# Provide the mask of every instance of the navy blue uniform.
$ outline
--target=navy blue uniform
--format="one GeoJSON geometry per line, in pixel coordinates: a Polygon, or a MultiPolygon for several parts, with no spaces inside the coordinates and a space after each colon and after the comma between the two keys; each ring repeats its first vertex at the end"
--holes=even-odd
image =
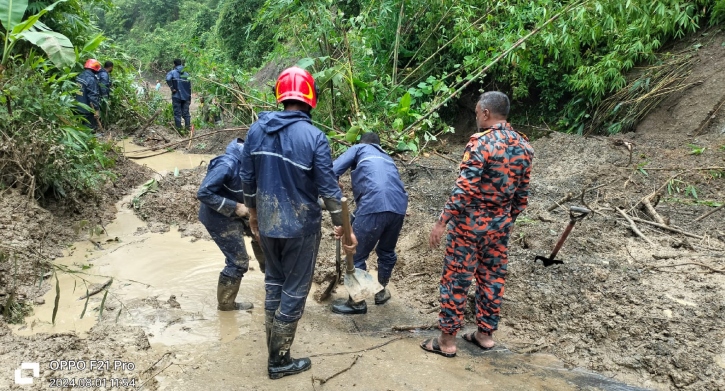
{"type": "Polygon", "coordinates": [[[76,82],[79,84],[80,90],[76,97],[77,101],[90,107],[91,111],[82,107],[77,107],[76,111],[84,116],[89,126],[93,129],[97,129],[97,122],[95,116],[95,111],[100,109],[100,93],[99,84],[95,73],[89,69],[84,69],[76,78],[76,82]]]}
{"type": "Polygon", "coordinates": [[[354,256],[355,267],[367,271],[366,262],[370,253],[374,248],[378,257],[378,279],[383,285],[387,284],[397,259],[395,248],[402,226],[408,203],[408,197],[393,159],[389,157],[378,144],[359,144],[350,148],[334,162],[333,173],[338,177],[351,168],[353,194],[357,206],[353,222],[353,230],[358,240],[357,250],[354,256]]]}
{"type": "Polygon", "coordinates": [[[99,82],[100,94],[101,99],[106,99],[110,96],[111,84],[110,74],[103,68],[97,73],[97,78],[99,82]]]}
{"type": "MultiPolygon", "coordinates": [[[[235,211],[238,203],[244,203],[240,173],[242,152],[244,147],[241,139],[235,139],[227,146],[226,153],[211,160],[205,177],[197,193],[197,197],[200,201],[199,220],[205,226],[209,233],[224,255],[226,266],[221,273],[234,279],[241,279],[248,269],[249,257],[242,238],[244,234],[252,236],[247,219],[236,216],[235,211]]],[[[258,243],[252,238],[252,247],[261,267],[264,267],[264,256],[258,243]]]]}
{"type": "Polygon", "coordinates": [[[191,124],[191,119],[189,110],[191,99],[191,84],[188,73],[184,71],[184,66],[180,65],[178,66],[166,74],[166,82],[172,92],[172,104],[174,115],[175,124],[177,128],[181,128],[181,120],[183,116],[186,129],[190,128],[191,124]]]}
{"type": "Polygon", "coordinates": [[[265,310],[276,311],[276,319],[283,322],[294,322],[302,316],[306,297],[309,291],[320,239],[321,223],[321,209],[317,202],[318,197],[339,201],[342,195],[333,172],[329,145],[325,134],[312,125],[310,115],[301,111],[261,112],[258,121],[253,124],[248,133],[242,160],[242,178],[246,205],[257,210],[261,243],[267,259],[265,278],[266,295],[265,310]]]}

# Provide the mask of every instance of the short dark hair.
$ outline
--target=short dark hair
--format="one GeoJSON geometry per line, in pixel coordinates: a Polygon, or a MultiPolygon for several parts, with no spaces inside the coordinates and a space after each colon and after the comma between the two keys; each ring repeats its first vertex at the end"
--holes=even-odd
{"type": "Polygon", "coordinates": [[[174,66],[178,66],[182,65],[182,60],[180,59],[175,59],[173,60],[174,66]]]}
{"type": "Polygon", "coordinates": [[[477,105],[478,104],[481,109],[488,109],[493,114],[507,118],[510,110],[510,101],[506,94],[498,91],[489,91],[480,95],[477,105]]]}
{"type": "Polygon", "coordinates": [[[284,108],[286,109],[291,105],[302,105],[307,107],[307,110],[303,110],[309,113],[312,109],[312,107],[308,104],[307,103],[300,100],[291,99],[287,99],[281,102],[284,108]]]}
{"type": "Polygon", "coordinates": [[[104,64],[104,68],[107,68],[115,66],[113,65],[115,64],[111,61],[106,61],[104,64]]]}
{"type": "Polygon", "coordinates": [[[380,144],[380,139],[378,135],[376,133],[372,132],[367,132],[362,135],[360,141],[359,140],[360,143],[369,144],[380,144]]]}

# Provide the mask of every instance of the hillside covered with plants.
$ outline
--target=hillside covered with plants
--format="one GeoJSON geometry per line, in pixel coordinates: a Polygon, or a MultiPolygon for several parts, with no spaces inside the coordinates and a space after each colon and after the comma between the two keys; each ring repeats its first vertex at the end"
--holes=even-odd
{"type": "MultiPolygon", "coordinates": [[[[725,4],[722,0],[638,0],[514,1],[506,2],[430,0],[335,1],[331,0],[291,1],[233,0],[169,1],[116,0],[112,9],[100,14],[101,25],[105,32],[119,41],[151,71],[164,72],[174,57],[186,58],[187,68],[196,78],[197,90],[225,101],[244,102],[236,120],[249,123],[254,119],[254,110],[273,107],[269,85],[279,69],[296,63],[313,71],[323,92],[315,120],[332,138],[349,144],[363,131],[378,130],[389,147],[414,151],[443,133],[452,131],[449,125],[464,107],[472,108],[472,99],[480,89],[499,89],[508,92],[515,102],[514,122],[541,125],[566,132],[615,132],[631,129],[633,121],[621,106],[601,109],[602,102],[628,85],[627,73],[635,67],[668,62],[667,44],[721,21],[725,4]]],[[[646,83],[635,87],[638,97],[667,86],[646,83]]]]}
{"type": "Polygon", "coordinates": [[[122,130],[135,128],[158,104],[137,96],[132,85],[136,81],[137,69],[121,49],[111,43],[97,26],[94,12],[98,9],[107,9],[111,5],[104,1],[61,0],[56,2],[29,0],[0,0],[0,40],[3,44],[0,66],[0,192],[14,187],[32,199],[40,199],[48,196],[73,200],[94,196],[100,185],[113,178],[114,155],[111,144],[103,141],[87,127],[76,110],[80,107],[75,98],[80,89],[74,78],[83,70],[83,63],[89,58],[98,58],[102,62],[110,60],[115,63],[112,94],[108,103],[110,110],[104,110],[101,120],[107,127],[122,130]]]}

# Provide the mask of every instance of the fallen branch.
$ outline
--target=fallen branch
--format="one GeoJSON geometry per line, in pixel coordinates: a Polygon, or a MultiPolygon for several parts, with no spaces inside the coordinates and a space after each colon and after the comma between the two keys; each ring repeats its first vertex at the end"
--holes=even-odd
{"type": "Polygon", "coordinates": [[[455,160],[451,158],[441,154],[434,150],[433,149],[432,153],[442,158],[450,161],[456,164],[460,164],[460,162],[455,160]]]}
{"type": "Polygon", "coordinates": [[[615,181],[610,181],[610,182],[596,186],[592,188],[585,188],[582,192],[575,196],[574,193],[569,193],[559,200],[555,202],[555,204],[546,209],[550,212],[557,208],[561,206],[562,203],[570,201],[570,200],[578,198],[583,200],[584,195],[588,192],[593,191],[613,183],[615,181]]]}
{"type": "Polygon", "coordinates": [[[112,278],[108,279],[104,283],[97,286],[86,294],[79,298],[78,300],[82,300],[95,295],[99,293],[105,289],[109,286],[110,286],[113,280],[112,278]]]}
{"type": "Polygon", "coordinates": [[[156,151],[163,148],[168,148],[191,140],[195,140],[215,134],[222,132],[233,131],[248,130],[248,127],[244,126],[245,127],[226,128],[198,135],[190,139],[185,139],[178,141],[173,142],[158,146],[156,146],[129,152],[127,153],[137,153],[151,151],[156,151]]]}
{"type": "Polygon", "coordinates": [[[326,378],[321,378],[313,376],[313,382],[316,380],[320,382],[320,385],[324,384],[335,377],[351,369],[362,355],[356,355],[354,360],[353,361],[349,366],[342,370],[326,378]]]}
{"type": "Polygon", "coordinates": [[[145,123],[136,133],[138,134],[142,134],[155,120],[163,110],[160,107],[145,123]]]}
{"type": "Polygon", "coordinates": [[[651,203],[649,198],[647,198],[642,200],[642,203],[644,207],[646,212],[658,223],[663,225],[667,225],[666,224],[664,220],[656,211],[654,207],[651,203]]]}
{"type": "Polygon", "coordinates": [[[635,217],[630,217],[634,221],[639,222],[647,224],[673,232],[677,233],[697,239],[701,240],[705,238],[699,235],[693,234],[682,230],[678,228],[673,227],[663,224],[653,222],[635,217]]]}
{"type": "Polygon", "coordinates": [[[685,263],[681,263],[669,265],[658,265],[650,266],[650,268],[656,268],[654,269],[660,268],[675,267],[679,266],[692,265],[700,266],[708,269],[712,271],[712,272],[723,273],[725,274],[725,269],[718,269],[708,265],[698,262],[683,262],[685,263]]]}
{"type": "Polygon", "coordinates": [[[381,344],[373,346],[369,348],[364,349],[355,351],[344,352],[328,353],[324,353],[313,355],[307,356],[311,358],[318,357],[324,357],[341,355],[361,353],[369,351],[380,348],[389,344],[396,341],[403,339],[403,336],[391,339],[381,344]]]}
{"type": "Polygon", "coordinates": [[[723,201],[723,203],[718,207],[702,215],[693,221],[696,222],[697,222],[704,219],[713,214],[717,212],[725,207],[725,201],[723,201]]]}
{"type": "MultiPolygon", "coordinates": [[[[422,330],[429,330],[436,329],[438,326],[437,322],[433,324],[421,325],[396,325],[392,327],[393,332],[394,331],[401,331],[422,330]]],[[[436,306],[435,310],[438,311],[438,309],[436,306]]]]}
{"type": "Polygon", "coordinates": [[[617,212],[619,212],[630,224],[630,229],[641,238],[649,244],[653,246],[655,245],[653,242],[640,231],[630,216],[625,213],[624,211],[619,208],[616,208],[617,212]]]}

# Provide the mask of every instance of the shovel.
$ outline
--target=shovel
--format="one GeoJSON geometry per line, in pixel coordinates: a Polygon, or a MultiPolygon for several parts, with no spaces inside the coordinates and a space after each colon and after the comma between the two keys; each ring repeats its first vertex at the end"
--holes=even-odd
{"type": "Polygon", "coordinates": [[[325,280],[329,281],[329,285],[325,288],[323,292],[320,296],[319,301],[323,301],[328,299],[331,295],[333,289],[339,282],[342,276],[341,259],[341,245],[340,240],[336,240],[336,268],[335,273],[329,275],[325,280]]]}
{"type": "Polygon", "coordinates": [[[548,258],[543,256],[535,256],[535,262],[541,260],[546,268],[547,267],[556,264],[563,264],[563,260],[556,260],[555,258],[576,223],[586,217],[591,211],[588,209],[583,207],[571,206],[569,211],[570,217],[569,223],[564,231],[561,235],[552,252],[548,258]]]}
{"type": "MultiPolygon", "coordinates": [[[[368,273],[360,269],[355,268],[352,254],[346,254],[347,268],[344,283],[353,302],[359,302],[364,300],[368,297],[372,297],[376,293],[383,289],[382,285],[368,273]]],[[[352,243],[351,234],[350,215],[347,202],[347,198],[343,197],[341,201],[342,207],[343,230],[345,243],[352,243]]]]}

